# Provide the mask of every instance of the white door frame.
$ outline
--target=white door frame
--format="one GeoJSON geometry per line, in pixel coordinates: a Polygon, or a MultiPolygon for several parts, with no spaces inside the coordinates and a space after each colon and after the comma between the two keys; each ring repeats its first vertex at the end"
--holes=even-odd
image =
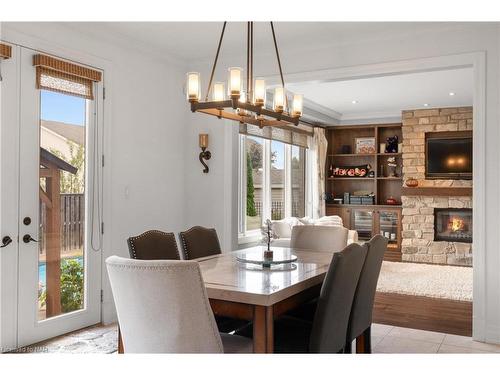
{"type": "Polygon", "coordinates": [[[9,236],[14,240],[10,245],[0,249],[0,352],[10,351],[17,347],[17,285],[18,243],[17,239],[18,231],[18,212],[19,186],[18,182],[19,162],[19,126],[9,126],[9,124],[19,124],[18,100],[19,96],[19,75],[17,74],[19,63],[18,55],[20,49],[12,45],[12,58],[1,62],[3,80],[0,84],[0,211],[0,237],[9,236]]]}
{"type": "MultiPolygon", "coordinates": [[[[373,64],[302,72],[287,74],[287,82],[291,83],[304,82],[328,82],[422,72],[463,68],[473,68],[473,121],[474,125],[473,152],[473,228],[474,235],[473,276],[473,338],[478,341],[494,341],[495,332],[488,334],[491,325],[487,327],[486,317],[487,313],[486,280],[487,275],[486,258],[486,172],[486,54],[485,51],[467,53],[373,64]]],[[[281,78],[277,75],[265,77],[269,84],[279,84],[281,78]]]]}
{"type": "MultiPolygon", "coordinates": [[[[44,39],[18,32],[12,29],[3,29],[2,40],[13,46],[13,55],[18,45],[41,52],[93,67],[99,68],[104,72],[102,85],[107,89],[106,100],[102,102],[98,115],[101,126],[101,153],[106,153],[106,165],[111,164],[111,140],[110,140],[112,117],[111,109],[112,105],[112,79],[113,63],[106,59],[72,49],[62,47],[44,39]]],[[[17,292],[12,292],[13,280],[17,280],[17,269],[11,271],[16,273],[15,278],[9,278],[7,273],[0,274],[0,310],[0,325],[0,348],[12,349],[18,347],[17,328],[17,307],[18,303],[17,292]],[[15,306],[15,312],[11,311],[15,306]]],[[[104,263],[105,255],[111,247],[111,237],[105,234],[112,232],[112,222],[108,222],[106,232],[102,237],[103,245],[101,260],[101,285],[102,291],[101,320],[104,324],[117,320],[109,282],[107,278],[104,263]]],[[[111,174],[101,172],[102,206],[102,218],[104,222],[111,214],[110,186],[111,174]]],[[[3,62],[2,68],[6,70],[7,60],[3,62]]],[[[0,260],[0,268],[8,262],[0,260]]],[[[18,253],[16,248],[16,258],[18,253]]]]}

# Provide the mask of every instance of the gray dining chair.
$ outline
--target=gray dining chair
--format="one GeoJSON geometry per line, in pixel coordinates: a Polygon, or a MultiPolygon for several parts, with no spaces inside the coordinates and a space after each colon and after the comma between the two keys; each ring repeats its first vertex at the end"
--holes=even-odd
{"type": "Polygon", "coordinates": [[[158,260],[162,259],[179,260],[180,256],[174,233],[168,233],[157,230],[149,230],[137,236],[129,237],[127,241],[130,257],[134,259],[149,260],[158,260]]]}
{"type": "Polygon", "coordinates": [[[252,341],[246,338],[227,334],[219,334],[203,281],[199,265],[196,261],[166,260],[137,260],[112,256],[106,259],[106,264],[121,331],[124,353],[249,353],[253,351],[252,341]]]}
{"type": "Polygon", "coordinates": [[[368,248],[355,244],[350,244],[343,250],[334,254],[322,286],[314,319],[310,322],[292,317],[286,316],[277,319],[274,326],[275,344],[275,353],[341,353],[344,349],[350,314],[354,296],[368,248]]]}
{"type": "Polygon", "coordinates": [[[371,335],[372,315],[377,284],[384,256],[388,243],[387,239],[380,235],[376,235],[368,242],[363,245],[367,250],[367,255],[363,266],[354,297],[353,304],[350,316],[346,344],[346,353],[352,352],[352,342],[356,338],[356,352],[371,353],[371,335]]]}

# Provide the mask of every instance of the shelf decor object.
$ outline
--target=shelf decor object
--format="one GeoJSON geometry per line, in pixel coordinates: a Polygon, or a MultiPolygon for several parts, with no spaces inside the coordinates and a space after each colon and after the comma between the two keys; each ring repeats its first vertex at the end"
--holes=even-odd
{"type": "Polygon", "coordinates": [[[289,125],[296,125],[289,130],[309,134],[311,133],[298,127],[303,109],[303,96],[299,94],[293,94],[293,100],[290,104],[285,87],[281,63],[273,22],[269,22],[271,29],[281,81],[281,85],[274,88],[273,103],[272,108],[266,108],[266,91],[265,80],[261,78],[254,79],[253,62],[253,45],[254,41],[253,22],[247,22],[247,48],[246,91],[243,82],[243,69],[236,67],[228,68],[227,98],[224,93],[224,84],[220,82],[213,83],[214,76],[227,22],[224,22],[217,49],[204,101],[201,101],[201,81],[199,72],[191,72],[187,73],[186,93],[192,112],[198,112],[238,122],[256,125],[262,128],[266,126],[278,127],[285,127],[289,125]],[[211,90],[213,94],[212,101],[208,101],[211,90]]]}
{"type": "Polygon", "coordinates": [[[358,154],[374,154],[378,151],[376,151],[375,137],[358,137],[360,138],[355,138],[355,153],[358,154]]]}

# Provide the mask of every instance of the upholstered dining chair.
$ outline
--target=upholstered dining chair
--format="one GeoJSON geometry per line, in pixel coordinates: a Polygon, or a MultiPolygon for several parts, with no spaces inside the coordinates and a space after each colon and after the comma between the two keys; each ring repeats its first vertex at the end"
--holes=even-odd
{"type": "Polygon", "coordinates": [[[353,302],[347,334],[346,348],[346,352],[350,353],[352,349],[352,341],[356,338],[356,352],[371,353],[371,333],[372,315],[377,284],[383,260],[384,254],[387,249],[387,239],[380,235],[376,235],[368,242],[363,245],[368,248],[367,254],[357,287],[353,302]]]}
{"type": "Polygon", "coordinates": [[[296,249],[305,249],[315,251],[333,252],[332,253],[340,251],[346,247],[349,230],[341,226],[327,226],[305,225],[293,226],[291,237],[290,247],[296,249]]]}
{"type": "Polygon", "coordinates": [[[246,338],[225,334],[219,334],[209,302],[198,263],[194,261],[168,260],[137,260],[112,256],[105,259],[122,335],[124,353],[243,353],[252,352],[252,341],[246,338]]]}
{"type": "Polygon", "coordinates": [[[158,260],[162,259],[179,260],[180,256],[174,233],[168,233],[157,230],[149,230],[137,236],[127,238],[128,249],[129,248],[130,257],[134,259],[149,260],[158,260]]]}
{"type": "MultiPolygon", "coordinates": [[[[183,256],[185,260],[191,260],[208,256],[213,255],[221,254],[221,249],[217,233],[214,228],[207,228],[199,226],[195,226],[185,231],[179,233],[179,238],[183,251],[183,256]]],[[[219,331],[226,333],[240,329],[249,323],[243,320],[220,316],[216,316],[216,321],[219,331]]]]}
{"type": "Polygon", "coordinates": [[[179,233],[180,242],[183,250],[184,259],[189,260],[212,255],[216,255],[221,253],[221,249],[217,233],[214,228],[207,228],[199,226],[195,226],[185,231],[179,233]]]}
{"type": "MultiPolygon", "coordinates": [[[[334,254],[321,289],[316,311],[312,322],[287,316],[283,316],[275,320],[274,328],[275,346],[275,353],[343,353],[352,304],[360,275],[365,260],[367,248],[357,244],[350,244],[343,250],[334,254]]],[[[251,337],[251,329],[246,328],[238,333],[246,337],[251,337]]]]}

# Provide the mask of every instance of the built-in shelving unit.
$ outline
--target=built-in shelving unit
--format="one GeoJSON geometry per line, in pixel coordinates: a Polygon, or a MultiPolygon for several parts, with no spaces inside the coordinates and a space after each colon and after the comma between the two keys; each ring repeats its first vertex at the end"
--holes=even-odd
{"type": "Polygon", "coordinates": [[[402,132],[401,123],[396,124],[337,126],[329,128],[326,132],[328,143],[326,170],[326,181],[325,192],[332,194],[334,198],[343,198],[345,192],[352,194],[357,191],[367,191],[374,194],[375,204],[371,205],[327,204],[327,214],[341,216],[346,227],[357,230],[360,240],[367,240],[376,234],[380,233],[389,237],[389,244],[385,259],[395,261],[401,261],[401,195],[403,182],[401,177],[402,163],[402,152],[387,153],[355,154],[355,139],[363,137],[374,137],[377,151],[380,143],[386,143],[386,138],[397,135],[400,143],[402,139],[402,132]],[[333,177],[329,176],[330,167],[344,167],[365,165],[370,164],[375,173],[375,177],[333,177]],[[392,156],[396,157],[398,176],[394,177],[388,177],[387,158],[392,156]],[[397,200],[398,205],[389,205],[386,200],[391,197],[397,200]],[[345,145],[350,146],[353,153],[342,153],[345,145]]]}

